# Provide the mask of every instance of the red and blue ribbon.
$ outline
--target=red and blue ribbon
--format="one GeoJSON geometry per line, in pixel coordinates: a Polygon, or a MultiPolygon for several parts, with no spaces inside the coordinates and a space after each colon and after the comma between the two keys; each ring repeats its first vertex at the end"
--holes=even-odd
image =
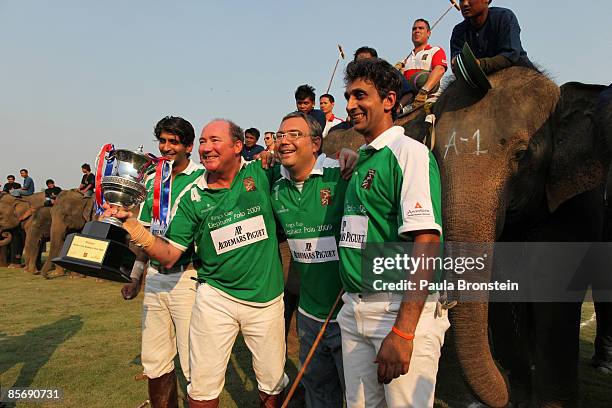
{"type": "Polygon", "coordinates": [[[105,202],[102,192],[102,177],[112,175],[115,160],[111,153],[114,152],[114,144],[106,144],[101,149],[97,157],[96,162],[95,191],[96,214],[100,215],[104,211],[101,205],[105,202]]]}
{"type": "Polygon", "coordinates": [[[155,235],[164,235],[168,227],[170,219],[170,207],[172,176],[172,169],[173,161],[163,157],[157,158],[155,176],[153,186],[153,200],[152,213],[151,232],[155,235]]]}

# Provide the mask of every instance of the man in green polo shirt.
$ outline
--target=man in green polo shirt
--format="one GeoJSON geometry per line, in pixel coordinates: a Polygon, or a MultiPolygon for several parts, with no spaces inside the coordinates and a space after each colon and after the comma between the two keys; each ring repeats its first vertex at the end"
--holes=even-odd
{"type": "MultiPolygon", "coordinates": [[[[438,168],[433,156],[425,146],[404,135],[403,127],[393,126],[392,112],[396,109],[401,83],[393,67],[382,59],[366,59],[349,63],[345,74],[347,110],[355,129],[363,135],[366,144],[359,149],[359,158],[346,192],[339,247],[341,277],[345,291],[344,304],[338,316],[342,337],[347,407],[387,406],[392,407],[433,407],[437,367],[445,332],[449,325],[445,310],[441,317],[435,317],[437,293],[428,296],[427,289],[415,290],[406,295],[387,293],[367,294],[362,285],[362,251],[367,243],[414,241],[415,245],[438,244],[442,233],[440,211],[440,184],[438,168]]],[[[433,270],[418,269],[412,277],[417,280],[433,278],[433,270]]]]}
{"type": "MultiPolygon", "coordinates": [[[[174,359],[178,351],[182,371],[188,382],[190,378],[189,361],[189,326],[193,304],[195,299],[195,283],[191,278],[197,275],[192,263],[193,248],[188,248],[172,268],[165,268],[155,259],[150,260],[145,277],[142,323],[142,345],[141,360],[144,372],[148,379],[149,398],[154,407],[163,406],[174,407],[178,406],[177,384],[174,366],[174,359]]],[[[203,173],[203,168],[189,159],[195,136],[193,126],[186,120],[179,117],[165,117],[156,124],[154,133],[161,155],[172,161],[172,179],[169,210],[182,191],[203,173]]],[[[133,299],[138,293],[141,286],[141,281],[146,263],[146,259],[138,259],[131,273],[132,283],[125,284],[121,291],[125,299],[133,299]]],[[[154,194],[153,187],[155,173],[146,182],[148,193],[139,216],[140,222],[147,227],[151,225],[154,194]]],[[[159,235],[163,235],[163,231],[158,231],[159,235]]]]}
{"type": "Polygon", "coordinates": [[[143,247],[148,255],[158,260],[166,267],[172,267],[193,243],[202,264],[198,269],[198,286],[190,327],[190,354],[191,382],[188,387],[190,407],[217,407],[224,382],[225,373],[235,339],[240,330],[253,358],[253,365],[257,379],[260,400],[265,407],[281,407],[282,392],[288,381],[284,372],[285,348],[282,295],[283,291],[283,279],[276,234],[276,225],[269,198],[273,172],[263,170],[259,162],[246,163],[240,156],[243,145],[243,133],[241,128],[228,120],[214,120],[204,127],[199,140],[199,154],[206,171],[191,186],[183,191],[173,209],[173,218],[164,240],[154,237],[124,211],[109,209],[106,214],[126,219],[124,226],[134,243],[143,247]]]}
{"type": "Polygon", "coordinates": [[[300,288],[297,324],[300,345],[299,358],[303,364],[327,316],[332,312],[332,318],[304,374],[303,381],[306,392],[306,404],[308,408],[342,407],[344,388],[340,329],[335,319],[338,310],[331,311],[342,286],[339,274],[337,240],[339,236],[344,198],[347,182],[342,179],[339,162],[318,154],[322,141],[322,131],[317,121],[303,112],[294,112],[284,117],[276,136],[275,150],[281,162],[281,178],[272,186],[271,199],[273,210],[286,235],[293,261],[293,267],[300,277],[300,288]]]}

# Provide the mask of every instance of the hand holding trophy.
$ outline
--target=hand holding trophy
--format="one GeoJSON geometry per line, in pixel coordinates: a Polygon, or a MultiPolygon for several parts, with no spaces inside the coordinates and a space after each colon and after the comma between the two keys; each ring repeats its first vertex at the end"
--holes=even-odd
{"type": "MultiPolygon", "coordinates": [[[[136,256],[128,247],[129,237],[127,231],[122,228],[122,221],[116,217],[110,216],[97,221],[91,221],[86,224],[82,232],[68,235],[59,257],[53,259],[52,261],[68,270],[86,275],[119,282],[131,282],[130,273],[136,256]]],[[[99,216],[104,211],[102,205],[107,208],[107,214],[113,214],[119,211],[134,211],[146,197],[145,179],[148,171],[155,162],[154,156],[142,153],[142,146],[136,151],[121,149],[116,150],[110,143],[101,148],[96,165],[96,206],[99,216]]]]}

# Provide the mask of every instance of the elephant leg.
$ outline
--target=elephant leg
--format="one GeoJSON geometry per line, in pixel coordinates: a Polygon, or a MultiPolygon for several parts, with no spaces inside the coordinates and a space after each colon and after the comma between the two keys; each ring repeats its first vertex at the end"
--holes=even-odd
{"type": "Polygon", "coordinates": [[[63,268],[53,264],[52,259],[58,256],[60,252],[64,242],[65,235],[67,231],[67,228],[65,224],[53,218],[52,222],[50,234],[50,246],[49,255],[41,271],[42,275],[46,277],[51,269],[55,268],[57,273],[63,273],[63,268]]]}
{"type": "Polygon", "coordinates": [[[493,356],[507,372],[511,395],[511,402],[519,407],[530,402],[532,392],[531,381],[531,367],[533,363],[530,347],[531,337],[528,330],[530,309],[528,303],[502,303],[492,302],[489,306],[489,324],[493,356]]]}
{"type": "Polygon", "coordinates": [[[596,324],[597,324],[595,343],[594,342],[595,353],[592,359],[592,365],[601,371],[608,374],[612,374],[612,302],[601,302],[595,301],[596,324]]]}
{"type": "Polygon", "coordinates": [[[8,266],[8,264],[9,252],[7,247],[0,247],[0,267],[4,267],[8,266]]]}
{"type": "Polygon", "coordinates": [[[24,248],[23,237],[23,233],[20,227],[17,227],[10,232],[13,234],[13,239],[11,243],[11,248],[12,258],[9,262],[19,265],[21,264],[22,253],[24,248]]]}
{"type": "Polygon", "coordinates": [[[26,235],[26,241],[24,250],[25,270],[32,273],[36,273],[37,271],[36,265],[38,250],[39,250],[40,236],[30,229],[30,230],[26,235]]]}
{"type": "Polygon", "coordinates": [[[40,274],[40,270],[43,264],[42,263],[42,255],[45,251],[46,247],[46,242],[48,242],[44,239],[39,240],[39,245],[37,253],[36,261],[34,266],[35,270],[34,274],[40,274]]]}
{"type": "Polygon", "coordinates": [[[549,407],[573,407],[578,405],[578,372],[579,350],[579,338],[581,311],[581,303],[543,303],[531,303],[533,319],[533,332],[535,372],[534,385],[536,397],[536,406],[549,407]]]}

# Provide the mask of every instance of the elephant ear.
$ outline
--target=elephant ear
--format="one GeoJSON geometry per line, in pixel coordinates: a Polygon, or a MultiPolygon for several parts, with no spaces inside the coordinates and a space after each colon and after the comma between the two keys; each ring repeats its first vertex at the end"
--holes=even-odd
{"type": "Polygon", "coordinates": [[[595,188],[603,183],[606,178],[610,161],[609,145],[599,132],[594,132],[595,119],[594,112],[598,96],[606,88],[600,85],[591,85],[574,82],[569,82],[560,87],[560,97],[553,117],[552,130],[553,153],[546,188],[549,209],[552,213],[565,201],[577,195],[595,188]]]}
{"type": "Polygon", "coordinates": [[[14,204],[14,214],[16,218],[20,222],[25,220],[30,217],[31,213],[30,203],[21,200],[17,200],[14,204]]]}

